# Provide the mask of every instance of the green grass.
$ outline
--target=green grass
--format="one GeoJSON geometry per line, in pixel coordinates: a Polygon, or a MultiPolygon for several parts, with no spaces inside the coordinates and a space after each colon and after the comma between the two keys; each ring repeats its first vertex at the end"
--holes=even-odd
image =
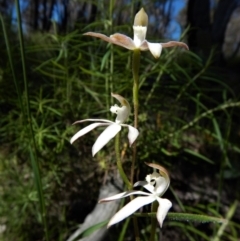
{"type": "MultiPolygon", "coordinates": [[[[63,36],[56,33],[33,33],[26,39],[20,31],[18,37],[12,37],[13,33],[5,25],[5,20],[1,17],[2,28],[0,32],[4,40],[1,44],[0,54],[4,60],[0,62],[0,111],[1,115],[0,124],[0,192],[1,196],[0,209],[0,225],[6,225],[6,231],[0,235],[0,240],[64,240],[76,227],[78,221],[68,216],[74,201],[86,195],[86,185],[90,185],[92,192],[89,197],[92,202],[96,201],[99,186],[105,172],[116,167],[113,142],[104,148],[96,158],[91,157],[90,150],[95,138],[100,134],[98,129],[71,146],[69,142],[70,137],[84,125],[70,126],[74,121],[87,118],[115,118],[108,113],[109,106],[114,102],[109,96],[112,91],[121,94],[131,102],[132,85],[131,64],[131,52],[116,46],[111,46],[99,40],[82,36],[82,32],[97,29],[102,25],[97,21],[79,30],[71,32],[63,36]],[[93,173],[99,178],[90,178],[93,173]]],[[[182,240],[236,240],[239,235],[239,218],[236,213],[236,201],[239,197],[239,189],[232,194],[226,194],[226,189],[231,187],[231,182],[239,183],[239,166],[238,161],[240,152],[238,128],[239,112],[239,93],[223,76],[219,76],[212,63],[214,52],[210,53],[208,59],[204,60],[195,54],[177,49],[164,50],[160,58],[156,60],[147,52],[142,53],[140,71],[140,106],[139,127],[141,134],[138,141],[138,168],[142,177],[149,171],[144,169],[144,162],[158,162],[167,167],[172,173],[172,188],[168,194],[174,202],[176,211],[211,215],[217,217],[223,217],[228,220],[227,224],[194,224],[172,221],[167,222],[162,233],[167,237],[176,232],[182,240]],[[202,179],[211,179],[214,190],[220,192],[216,200],[204,200],[204,203],[193,203],[178,196],[180,192],[192,192],[201,196],[200,189],[205,187],[202,179]],[[195,191],[187,188],[190,181],[200,188],[195,191]],[[184,175],[180,178],[183,186],[178,186],[178,175],[184,175]]],[[[117,229],[119,233],[119,240],[131,235],[120,223],[117,229]]],[[[140,226],[144,240],[148,240],[149,228],[147,221],[143,221],[145,225],[140,226]]],[[[116,27],[111,25],[102,32],[118,30],[131,31],[129,27],[124,26],[116,27]]],[[[130,164],[130,152],[127,148],[124,167],[128,171],[130,164]]],[[[20,13],[18,13],[19,30],[21,25],[20,13]]],[[[129,123],[134,119],[131,115],[129,123]]]]}

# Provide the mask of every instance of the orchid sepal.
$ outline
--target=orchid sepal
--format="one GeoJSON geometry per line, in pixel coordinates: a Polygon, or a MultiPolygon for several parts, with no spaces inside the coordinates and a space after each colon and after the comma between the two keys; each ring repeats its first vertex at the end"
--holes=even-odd
{"type": "Polygon", "coordinates": [[[172,206],[172,203],[167,199],[163,199],[158,197],[157,200],[159,204],[159,206],[156,214],[157,218],[158,221],[161,228],[162,228],[163,222],[169,210],[172,206]]]}
{"type": "Polygon", "coordinates": [[[139,134],[139,131],[134,127],[129,125],[123,124],[121,125],[124,126],[128,127],[129,131],[128,134],[129,146],[133,146],[132,145],[135,141],[137,138],[139,134]]]}
{"type": "Polygon", "coordinates": [[[110,220],[107,226],[108,228],[113,225],[121,221],[132,214],[140,208],[142,208],[141,207],[153,202],[156,199],[152,196],[148,196],[144,197],[137,197],[131,201],[116,213],[110,220]]]}
{"type": "Polygon", "coordinates": [[[111,201],[127,197],[131,195],[143,195],[148,196],[149,194],[143,191],[140,191],[133,190],[129,191],[123,192],[107,198],[104,198],[98,201],[98,203],[108,202],[111,201]]]}
{"type": "Polygon", "coordinates": [[[94,155],[100,150],[113,138],[120,132],[121,128],[121,126],[117,124],[114,123],[114,124],[109,125],[99,136],[95,142],[92,148],[92,156],[96,156],[94,155]]]}
{"type": "Polygon", "coordinates": [[[101,126],[105,126],[109,124],[106,123],[95,123],[91,124],[77,132],[70,140],[70,142],[71,144],[77,140],[77,139],[86,134],[97,127],[101,126]]]}

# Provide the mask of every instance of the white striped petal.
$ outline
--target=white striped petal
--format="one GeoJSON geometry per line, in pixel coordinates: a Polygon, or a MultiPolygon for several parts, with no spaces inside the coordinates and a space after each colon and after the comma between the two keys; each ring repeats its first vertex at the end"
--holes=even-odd
{"type": "Polygon", "coordinates": [[[159,223],[160,227],[162,227],[163,223],[164,220],[169,210],[172,206],[172,204],[168,199],[164,199],[157,197],[157,201],[159,202],[159,206],[157,212],[157,219],[159,223]]]}
{"type": "Polygon", "coordinates": [[[150,196],[142,197],[138,197],[134,199],[126,205],[121,209],[113,216],[108,224],[108,227],[121,221],[124,219],[129,216],[141,207],[148,204],[153,202],[153,201],[157,199],[152,195],[150,196]]]}
{"type": "Polygon", "coordinates": [[[116,136],[117,133],[121,130],[121,126],[117,124],[113,123],[114,124],[110,124],[100,135],[97,139],[92,148],[92,154],[93,156],[107,144],[112,138],[116,136]]]}
{"type": "Polygon", "coordinates": [[[107,198],[102,199],[98,201],[99,203],[112,201],[115,200],[119,199],[124,198],[131,195],[143,195],[148,196],[151,194],[141,191],[125,191],[127,192],[123,192],[107,198]]]}
{"type": "Polygon", "coordinates": [[[89,132],[95,128],[99,126],[105,126],[110,124],[107,123],[93,123],[95,124],[91,124],[77,132],[70,140],[70,142],[71,144],[80,137],[84,135],[89,132]]]}

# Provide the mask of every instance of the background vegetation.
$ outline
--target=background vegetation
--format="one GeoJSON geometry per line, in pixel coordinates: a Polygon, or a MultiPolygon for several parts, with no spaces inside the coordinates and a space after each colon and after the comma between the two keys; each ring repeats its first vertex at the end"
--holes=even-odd
{"type": "MultiPolygon", "coordinates": [[[[131,37],[133,17],[138,9],[143,5],[151,20],[148,29],[148,39],[162,42],[166,39],[179,38],[188,43],[190,48],[189,52],[178,49],[164,50],[159,60],[155,60],[149,53],[142,53],[140,87],[140,137],[138,141],[138,165],[139,171],[136,180],[143,178],[151,170],[145,170],[143,162],[157,162],[167,167],[171,174],[171,189],[165,194],[173,203],[172,211],[198,213],[227,218],[228,222],[224,224],[197,224],[185,223],[169,220],[164,223],[163,234],[164,240],[238,240],[240,236],[240,211],[238,207],[240,178],[240,131],[239,94],[240,90],[239,51],[240,42],[237,22],[240,3],[236,1],[225,1],[189,0],[180,5],[180,1],[167,0],[163,1],[58,1],[51,0],[27,1],[8,1],[0,0],[1,17],[0,46],[0,175],[0,240],[66,240],[92,209],[97,201],[99,189],[108,173],[116,169],[112,145],[108,145],[95,159],[90,156],[90,148],[99,131],[80,139],[72,147],[68,140],[81,126],[70,126],[74,121],[86,118],[114,118],[108,113],[109,107],[112,103],[110,96],[111,91],[119,93],[130,101],[132,81],[131,70],[131,53],[124,49],[81,35],[85,32],[94,31],[109,34],[116,32],[125,33],[131,37]]],[[[121,230],[122,224],[111,229],[106,240],[116,240],[121,230]]],[[[148,220],[141,219],[141,235],[147,240],[149,229],[148,220]]],[[[130,166],[130,160],[127,153],[124,167],[127,171],[130,166]]],[[[132,240],[131,232],[127,232],[125,240],[132,240]]]]}

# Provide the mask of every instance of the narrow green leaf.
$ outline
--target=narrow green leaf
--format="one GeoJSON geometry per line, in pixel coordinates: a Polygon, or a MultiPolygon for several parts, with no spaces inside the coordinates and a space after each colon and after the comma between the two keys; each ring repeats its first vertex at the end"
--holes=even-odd
{"type": "MultiPolygon", "coordinates": [[[[223,223],[227,222],[227,220],[223,218],[219,218],[205,215],[194,214],[186,213],[174,213],[170,212],[169,214],[168,212],[167,218],[170,220],[180,221],[193,222],[199,222],[204,223],[208,222],[219,223],[223,223]]],[[[133,215],[140,217],[149,217],[156,216],[156,213],[136,213],[133,215]]]]}
{"type": "Polygon", "coordinates": [[[118,238],[118,241],[124,241],[124,236],[125,238],[127,227],[128,229],[130,219],[128,219],[130,218],[126,219],[126,221],[125,221],[121,231],[118,238]]]}
{"type": "Polygon", "coordinates": [[[184,151],[188,153],[201,159],[209,163],[214,164],[214,162],[205,156],[204,156],[201,154],[186,148],[184,148],[184,151]]]}
{"type": "Polygon", "coordinates": [[[231,206],[228,211],[226,217],[226,222],[222,223],[222,224],[219,229],[216,235],[213,240],[213,241],[217,241],[221,240],[221,236],[223,235],[224,231],[228,225],[229,223],[229,222],[236,211],[238,205],[238,201],[236,199],[235,201],[231,206]]]}
{"type": "Polygon", "coordinates": [[[194,222],[199,222],[204,223],[208,222],[219,223],[224,223],[227,221],[223,218],[221,218],[198,214],[180,213],[174,213],[170,212],[172,213],[168,213],[167,217],[171,220],[181,221],[194,222]]]}
{"type": "Polygon", "coordinates": [[[79,236],[75,238],[79,238],[77,239],[82,238],[89,236],[90,235],[97,230],[105,226],[106,226],[109,221],[110,220],[107,220],[103,221],[92,226],[88,228],[78,235],[79,236]]]}
{"type": "Polygon", "coordinates": [[[107,75],[105,74],[101,74],[100,72],[96,71],[92,71],[80,66],[79,68],[83,71],[82,72],[93,76],[105,78],[107,75]]]}
{"type": "Polygon", "coordinates": [[[103,57],[101,63],[100,71],[104,71],[103,70],[106,64],[108,59],[111,52],[112,51],[107,51],[103,57]]]}

